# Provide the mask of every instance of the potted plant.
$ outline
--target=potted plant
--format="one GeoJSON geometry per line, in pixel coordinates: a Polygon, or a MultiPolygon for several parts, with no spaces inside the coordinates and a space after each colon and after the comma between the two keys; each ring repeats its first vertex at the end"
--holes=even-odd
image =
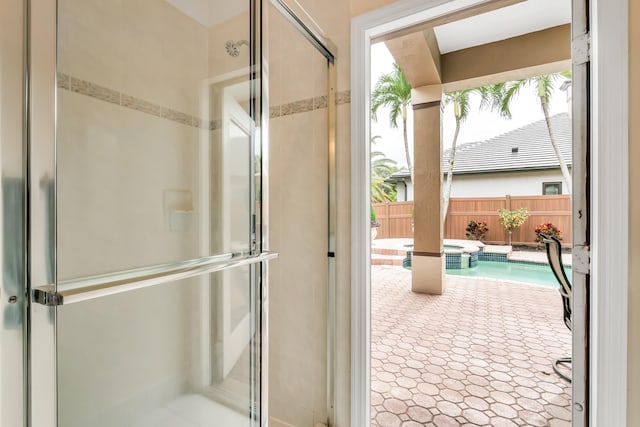
{"type": "Polygon", "coordinates": [[[498,210],[498,214],[500,221],[508,234],[508,240],[507,244],[511,246],[512,238],[512,234],[513,230],[521,226],[525,221],[528,217],[528,212],[527,208],[521,208],[511,211],[512,210],[502,209],[498,210]]]}
{"type": "Polygon", "coordinates": [[[555,237],[560,240],[562,240],[561,234],[561,230],[554,225],[550,222],[548,222],[537,225],[534,229],[536,236],[535,242],[543,243],[540,234],[543,234],[549,236],[555,237]]]}
{"type": "Polygon", "coordinates": [[[467,239],[483,241],[486,234],[489,230],[486,223],[481,221],[477,222],[471,220],[468,225],[465,231],[465,236],[466,234],[467,239]]]}
{"type": "Polygon", "coordinates": [[[377,221],[377,217],[376,214],[375,209],[372,204],[371,207],[371,223],[370,221],[371,227],[371,240],[375,239],[377,235],[377,231],[381,224],[377,221]]]}

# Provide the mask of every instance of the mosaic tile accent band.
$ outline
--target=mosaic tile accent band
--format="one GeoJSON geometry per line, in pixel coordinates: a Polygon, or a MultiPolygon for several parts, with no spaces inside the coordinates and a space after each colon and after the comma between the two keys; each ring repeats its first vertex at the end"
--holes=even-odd
{"type": "Polygon", "coordinates": [[[505,254],[483,253],[479,253],[479,260],[484,261],[504,262],[508,262],[507,255],[505,254]]]}
{"type": "Polygon", "coordinates": [[[67,90],[127,108],[158,117],[173,121],[177,123],[203,129],[215,130],[220,128],[221,124],[220,120],[207,120],[182,112],[142,99],[84,80],[62,73],[58,73],[57,78],[57,82],[58,88],[67,90]]]}
{"type": "MultiPolygon", "coordinates": [[[[276,106],[270,108],[270,118],[275,118],[312,111],[327,108],[328,103],[327,96],[319,96],[296,101],[276,106]]],[[[336,105],[340,105],[350,103],[350,90],[337,93],[336,98],[336,105]]]]}
{"type": "MultiPolygon", "coordinates": [[[[221,119],[210,120],[198,117],[130,95],[84,80],[58,72],[57,77],[57,85],[59,89],[67,90],[117,105],[151,115],[173,121],[177,123],[202,129],[216,130],[221,128],[221,119]]],[[[327,96],[318,96],[276,106],[270,107],[269,114],[270,119],[327,108],[327,96]]],[[[337,92],[336,105],[350,103],[350,91],[337,92]]]]}

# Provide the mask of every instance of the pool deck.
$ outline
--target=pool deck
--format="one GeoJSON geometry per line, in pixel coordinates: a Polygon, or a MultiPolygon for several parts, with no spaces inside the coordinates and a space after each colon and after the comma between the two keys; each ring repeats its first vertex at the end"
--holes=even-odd
{"type": "MultiPolygon", "coordinates": [[[[402,260],[413,245],[413,239],[376,239],[371,242],[371,247],[372,251],[371,258],[372,265],[402,265],[402,260]]],[[[513,251],[510,246],[484,245],[484,251],[488,253],[504,253],[508,254],[508,259],[512,261],[537,263],[546,264],[547,260],[545,249],[526,251],[519,250],[513,251]]],[[[571,254],[562,253],[563,264],[571,266],[571,254]]],[[[452,242],[455,246],[455,241],[445,240],[445,242],[452,242]]],[[[461,241],[468,243],[471,241],[461,241]]]]}
{"type": "Polygon", "coordinates": [[[487,281],[476,278],[446,276],[446,293],[439,296],[411,293],[411,272],[398,266],[373,265],[371,277],[372,294],[371,311],[371,414],[373,427],[466,426],[549,426],[553,427],[570,426],[571,387],[553,372],[551,364],[554,359],[569,355],[571,351],[571,334],[562,322],[562,305],[557,290],[502,281],[487,281]]]}

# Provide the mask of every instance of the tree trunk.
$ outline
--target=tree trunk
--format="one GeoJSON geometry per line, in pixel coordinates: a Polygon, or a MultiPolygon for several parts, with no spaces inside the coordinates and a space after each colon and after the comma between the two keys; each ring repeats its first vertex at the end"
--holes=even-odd
{"type": "Polygon", "coordinates": [[[452,146],[450,151],[450,155],[446,182],[444,192],[443,210],[442,217],[442,224],[444,225],[447,215],[450,197],[452,181],[453,169],[455,160],[456,148],[457,141],[460,128],[460,119],[456,117],[456,126],[452,146]]]}
{"type": "Polygon", "coordinates": [[[559,149],[551,126],[547,102],[543,97],[540,97],[540,100],[545,118],[549,134],[552,147],[558,159],[561,171],[565,182],[567,187],[568,194],[572,194],[572,179],[565,162],[559,149]]]}
{"type": "Polygon", "coordinates": [[[413,167],[410,156],[408,140],[407,131],[407,123],[406,114],[403,114],[403,131],[404,145],[405,153],[407,164],[407,166],[411,175],[412,181],[412,182],[415,186],[415,184],[413,181],[413,167]]]}

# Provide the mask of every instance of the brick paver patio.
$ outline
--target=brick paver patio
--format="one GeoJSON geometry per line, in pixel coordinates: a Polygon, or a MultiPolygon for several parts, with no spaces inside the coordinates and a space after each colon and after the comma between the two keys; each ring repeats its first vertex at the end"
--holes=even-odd
{"type": "Polygon", "coordinates": [[[400,267],[388,266],[372,266],[372,363],[371,383],[372,426],[384,427],[449,426],[570,426],[570,385],[559,378],[552,370],[551,363],[556,358],[571,355],[570,333],[563,323],[560,295],[555,289],[471,278],[446,276],[446,293],[440,297],[411,293],[411,272],[400,267]]]}

